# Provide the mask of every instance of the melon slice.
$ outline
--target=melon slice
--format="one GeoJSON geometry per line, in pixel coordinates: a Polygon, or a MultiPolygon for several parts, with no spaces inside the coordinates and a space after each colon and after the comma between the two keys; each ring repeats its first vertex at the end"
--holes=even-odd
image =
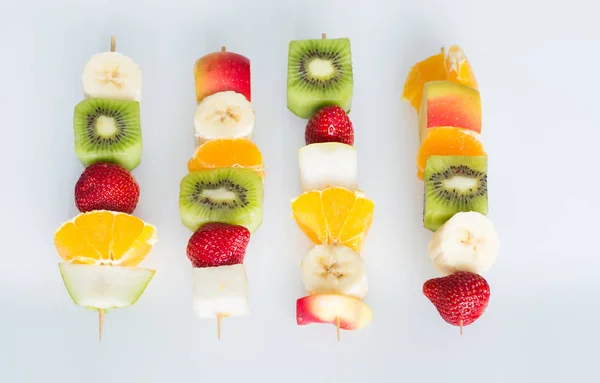
{"type": "Polygon", "coordinates": [[[66,288],[75,304],[91,309],[106,309],[123,308],[133,305],[141,296],[155,274],[155,270],[146,268],[76,264],[61,262],[59,268],[66,288]]]}

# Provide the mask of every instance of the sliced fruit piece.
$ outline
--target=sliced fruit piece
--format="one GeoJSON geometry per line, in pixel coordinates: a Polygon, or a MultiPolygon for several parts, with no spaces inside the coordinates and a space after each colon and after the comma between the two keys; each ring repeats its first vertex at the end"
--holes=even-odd
{"type": "Polygon", "coordinates": [[[118,165],[109,163],[95,163],[84,170],[76,184],[75,189],[75,200],[77,208],[82,212],[87,212],[95,210],[108,210],[132,214],[138,203],[140,191],[139,186],[131,173],[118,165]]]}
{"type": "Polygon", "coordinates": [[[446,70],[448,75],[448,80],[462,84],[476,89],[478,88],[478,84],[466,55],[458,45],[453,45],[448,48],[448,52],[445,61],[446,70]]]}
{"type": "Polygon", "coordinates": [[[250,102],[241,94],[233,91],[223,91],[208,96],[201,101],[196,107],[194,116],[195,134],[198,144],[214,139],[225,138],[251,138],[255,120],[255,113],[250,102]]]}
{"type": "Polygon", "coordinates": [[[372,201],[368,199],[364,193],[359,191],[354,192],[340,187],[333,187],[318,191],[303,192],[299,197],[292,201],[292,208],[294,219],[301,230],[316,244],[339,244],[347,246],[355,251],[359,252],[371,226],[373,217],[374,205],[372,201]]]}
{"type": "Polygon", "coordinates": [[[426,165],[428,157],[433,155],[444,156],[486,156],[483,144],[478,140],[479,135],[469,130],[452,127],[439,127],[427,129],[429,130],[419,149],[417,157],[417,175],[419,179],[423,180],[426,165]]]}
{"type": "Polygon", "coordinates": [[[69,263],[121,266],[135,266],[141,262],[150,251],[158,239],[155,227],[132,215],[104,210],[98,210],[79,214],[71,220],[62,224],[54,236],[54,244],[60,256],[69,263]]]}
{"type": "Polygon", "coordinates": [[[465,54],[459,46],[453,45],[448,50],[448,55],[444,48],[437,54],[417,63],[410,69],[404,85],[403,94],[403,99],[409,101],[414,108],[419,112],[424,84],[431,81],[442,81],[447,80],[459,83],[477,89],[477,83],[465,54]]]}
{"type": "Polygon", "coordinates": [[[61,262],[59,268],[65,286],[75,304],[91,309],[106,309],[123,308],[133,305],[141,296],[155,274],[155,270],[145,268],[73,264],[61,262]]]}
{"type": "Polygon", "coordinates": [[[465,271],[482,274],[490,269],[498,256],[500,245],[500,241],[493,222],[487,217],[477,212],[470,211],[457,213],[435,232],[429,244],[429,255],[436,269],[444,275],[448,275],[460,271],[465,271]]]}
{"type": "Polygon", "coordinates": [[[306,289],[310,295],[326,294],[326,293],[347,295],[360,299],[366,298],[368,287],[366,273],[366,267],[364,261],[359,254],[346,246],[334,245],[317,245],[305,255],[301,265],[303,282],[306,289]]]}
{"type": "Polygon", "coordinates": [[[196,61],[194,67],[194,72],[197,102],[200,103],[205,98],[218,92],[233,91],[242,94],[250,103],[251,99],[251,81],[250,60],[246,57],[235,53],[223,51],[218,52],[214,52],[204,56],[196,61]]]}
{"type": "Polygon", "coordinates": [[[315,143],[330,142],[336,142],[353,145],[354,141],[354,133],[353,126],[347,114],[341,107],[332,105],[320,109],[317,113],[312,116],[307,124],[305,132],[305,141],[307,145],[315,143]]]}
{"type": "Polygon", "coordinates": [[[471,324],[479,318],[485,311],[488,305],[490,296],[490,288],[486,280],[478,274],[466,272],[458,272],[444,277],[431,279],[425,282],[423,286],[423,293],[433,304],[442,318],[451,325],[463,327],[471,324]]]}
{"type": "Polygon", "coordinates": [[[131,171],[139,165],[141,159],[142,145],[142,137],[140,123],[140,111],[139,102],[133,101],[116,100],[92,98],[81,101],[75,108],[74,118],[75,152],[78,158],[85,167],[97,162],[108,162],[115,163],[131,171]]]}
{"type": "Polygon", "coordinates": [[[142,76],[142,72],[139,66],[129,57],[117,52],[104,52],[92,56],[89,61],[85,64],[82,75],[82,80],[84,92],[86,98],[98,98],[124,100],[141,101],[142,76]]]}
{"type": "Polygon", "coordinates": [[[353,147],[349,145],[335,142],[329,143],[320,143],[312,144],[302,147],[298,152],[299,166],[303,191],[320,190],[330,187],[342,187],[354,191],[358,188],[358,171],[357,150],[353,147]]]}
{"type": "Polygon", "coordinates": [[[289,45],[288,62],[287,93],[287,106],[289,110],[301,118],[308,119],[319,110],[328,105],[336,105],[342,108],[346,113],[350,112],[353,90],[353,83],[352,62],[350,41],[347,37],[337,39],[318,39],[291,41],[289,45]]]}
{"type": "Polygon", "coordinates": [[[203,224],[210,222],[217,222],[245,226],[252,234],[261,225],[263,212],[263,182],[261,177],[252,170],[239,168],[221,168],[214,169],[194,171],[185,176],[180,183],[180,197],[179,204],[182,223],[191,230],[195,231],[203,224]]]}
{"type": "Polygon", "coordinates": [[[433,81],[425,84],[423,94],[422,102],[419,114],[420,141],[422,142],[426,135],[429,128],[445,126],[449,126],[471,130],[477,133],[481,133],[481,122],[482,120],[480,95],[478,90],[456,83],[448,81],[433,81]]]}
{"type": "Polygon", "coordinates": [[[188,161],[188,170],[191,172],[199,170],[219,168],[245,168],[255,172],[264,179],[264,168],[262,155],[255,143],[248,139],[221,139],[211,140],[206,142],[196,149],[194,157],[188,161]]]}
{"type": "Polygon", "coordinates": [[[190,237],[186,251],[188,258],[192,263],[193,267],[213,267],[238,264],[242,264],[244,260],[245,252],[250,239],[250,233],[248,229],[243,226],[212,222],[203,225],[190,237]]]}
{"type": "Polygon", "coordinates": [[[424,227],[432,231],[436,231],[456,213],[470,211],[478,212],[485,215],[488,211],[487,180],[487,156],[429,156],[425,173],[425,195],[424,218],[424,227]]]}
{"type": "Polygon", "coordinates": [[[218,314],[223,317],[234,316],[247,316],[249,311],[248,282],[245,267],[241,264],[224,266],[200,268],[193,268],[193,308],[196,315],[200,318],[216,318],[218,314]]]}
{"type": "Polygon", "coordinates": [[[300,298],[297,301],[296,315],[298,325],[306,325],[316,323],[326,323],[335,325],[339,317],[340,328],[346,330],[355,330],[360,329],[366,326],[371,322],[373,315],[371,308],[365,303],[359,299],[343,295],[335,294],[321,294],[317,295],[312,295],[300,298]]]}

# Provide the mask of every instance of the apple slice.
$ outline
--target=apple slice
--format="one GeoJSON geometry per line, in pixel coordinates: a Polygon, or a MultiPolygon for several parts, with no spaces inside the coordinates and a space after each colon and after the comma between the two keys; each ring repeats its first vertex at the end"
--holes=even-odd
{"type": "Polygon", "coordinates": [[[194,66],[194,71],[197,101],[198,104],[206,97],[219,92],[229,91],[233,91],[244,95],[249,102],[251,102],[251,82],[250,61],[247,57],[231,52],[226,52],[223,47],[221,51],[208,54],[197,60],[194,66]]]}
{"type": "Polygon", "coordinates": [[[371,308],[362,301],[356,298],[344,295],[334,294],[320,294],[302,297],[297,300],[296,316],[298,325],[306,325],[316,323],[327,323],[336,325],[338,316],[340,328],[346,330],[354,330],[362,328],[366,326],[371,322],[373,314],[371,308]]]}
{"type": "Polygon", "coordinates": [[[66,288],[75,304],[91,309],[108,309],[121,308],[133,305],[140,297],[155,274],[155,270],[145,268],[75,264],[60,262],[59,268],[66,288]]]}
{"type": "Polygon", "coordinates": [[[423,96],[419,114],[420,141],[423,141],[428,129],[437,127],[448,126],[465,129],[479,134],[481,133],[482,117],[480,93],[475,89],[455,82],[447,81],[432,81],[425,84],[423,90],[423,96]]]}

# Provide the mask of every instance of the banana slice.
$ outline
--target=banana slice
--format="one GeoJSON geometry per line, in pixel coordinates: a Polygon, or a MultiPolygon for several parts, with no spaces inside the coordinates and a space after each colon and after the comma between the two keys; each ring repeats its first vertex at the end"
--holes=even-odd
{"type": "Polygon", "coordinates": [[[302,271],[302,279],[305,287],[310,295],[323,294],[330,293],[347,295],[362,299],[367,295],[368,288],[365,263],[359,254],[347,247],[339,245],[317,245],[307,253],[303,260],[301,265],[302,271]]]}
{"type": "Polygon", "coordinates": [[[255,113],[250,102],[241,94],[231,91],[225,91],[216,93],[203,99],[196,108],[194,117],[195,133],[198,144],[209,140],[221,138],[251,138],[252,132],[254,127],[255,113]]]}
{"type": "Polygon", "coordinates": [[[82,75],[82,80],[84,92],[86,98],[99,98],[125,100],[141,101],[142,72],[139,66],[130,58],[117,52],[103,52],[95,55],[88,61],[84,67],[82,75]]]}
{"type": "Polygon", "coordinates": [[[456,214],[435,232],[429,244],[429,253],[435,267],[443,274],[448,275],[458,271],[466,271],[479,274],[483,273],[490,269],[495,261],[499,252],[499,239],[493,223],[489,218],[477,212],[461,212],[456,214]]]}

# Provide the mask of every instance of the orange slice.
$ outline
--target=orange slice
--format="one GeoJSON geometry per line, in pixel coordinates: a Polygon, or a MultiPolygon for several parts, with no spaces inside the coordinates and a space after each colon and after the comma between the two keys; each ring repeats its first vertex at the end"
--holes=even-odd
{"type": "Polygon", "coordinates": [[[483,145],[478,139],[478,134],[466,129],[451,127],[438,127],[434,128],[430,128],[419,149],[417,157],[417,164],[418,178],[423,180],[424,172],[427,160],[430,155],[460,156],[479,156],[486,155],[483,145]]]}
{"type": "Polygon", "coordinates": [[[78,264],[114,265],[125,266],[135,266],[141,262],[150,251],[157,239],[156,228],[136,217],[128,214],[102,210],[98,210],[80,214],[71,220],[63,224],[56,232],[54,236],[54,244],[60,256],[67,262],[78,264]]]}
{"type": "Polygon", "coordinates": [[[415,64],[410,70],[404,85],[403,94],[403,98],[411,103],[418,113],[422,97],[423,87],[426,82],[435,81],[453,81],[477,89],[478,85],[466,56],[459,46],[453,45],[448,48],[447,55],[444,48],[437,54],[415,64]]]}
{"type": "Polygon", "coordinates": [[[373,219],[374,204],[363,192],[359,191],[354,192],[340,187],[331,187],[320,191],[310,191],[302,194],[292,202],[293,215],[299,228],[316,244],[341,244],[349,247],[359,253],[364,239],[367,235],[373,219]]]}
{"type": "Polygon", "coordinates": [[[254,171],[264,179],[264,168],[262,155],[258,147],[251,140],[244,138],[238,138],[236,139],[219,139],[207,141],[196,149],[194,156],[188,162],[188,171],[193,171],[206,169],[236,167],[241,168],[246,168],[254,171]]]}

